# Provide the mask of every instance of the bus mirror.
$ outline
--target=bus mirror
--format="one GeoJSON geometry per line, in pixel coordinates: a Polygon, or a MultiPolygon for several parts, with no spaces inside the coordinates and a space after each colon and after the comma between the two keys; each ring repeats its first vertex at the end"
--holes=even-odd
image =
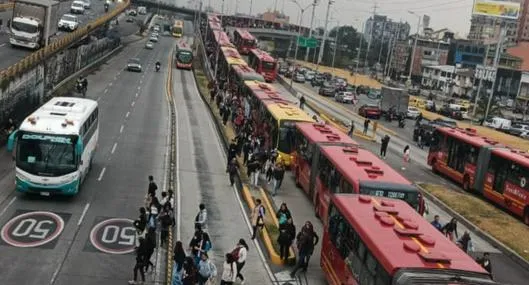
{"type": "Polygon", "coordinates": [[[18,130],[14,130],[10,135],[8,139],[7,146],[7,150],[8,152],[12,152],[16,143],[17,136],[18,130]]]}
{"type": "Polygon", "coordinates": [[[81,155],[83,151],[83,143],[81,138],[80,137],[77,141],[76,146],[76,153],[79,155],[81,155]]]}

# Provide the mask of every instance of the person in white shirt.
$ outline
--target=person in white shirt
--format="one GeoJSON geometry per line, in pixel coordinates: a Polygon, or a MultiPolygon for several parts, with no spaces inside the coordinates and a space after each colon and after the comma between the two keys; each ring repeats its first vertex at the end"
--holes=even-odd
{"type": "Polygon", "coordinates": [[[241,284],[244,284],[244,277],[242,274],[242,268],[244,267],[246,259],[247,259],[247,255],[249,248],[245,240],[241,238],[237,244],[235,248],[231,253],[233,257],[237,264],[237,274],[236,278],[238,278],[241,280],[241,284]]]}
{"type": "Polygon", "coordinates": [[[201,203],[199,206],[199,211],[195,218],[195,229],[200,229],[203,231],[205,231],[207,227],[207,223],[206,225],[207,219],[207,211],[204,204],[201,203]]]}
{"type": "Polygon", "coordinates": [[[226,259],[223,265],[223,270],[221,278],[221,282],[220,285],[232,285],[236,281],[238,272],[237,271],[237,266],[236,261],[230,252],[226,254],[226,259]]]}

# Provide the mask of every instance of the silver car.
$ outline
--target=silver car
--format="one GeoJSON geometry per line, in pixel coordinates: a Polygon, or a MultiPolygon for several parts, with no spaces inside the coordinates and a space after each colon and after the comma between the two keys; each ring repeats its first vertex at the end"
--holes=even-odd
{"type": "Polygon", "coordinates": [[[145,48],[148,49],[153,49],[154,47],[154,46],[153,42],[149,41],[145,44],[145,48]]]}
{"type": "Polygon", "coordinates": [[[296,73],[294,76],[293,81],[299,83],[305,83],[305,77],[304,75],[300,73],[296,73]]]}
{"type": "Polygon", "coordinates": [[[151,35],[149,39],[149,41],[154,42],[158,42],[158,37],[153,35],[151,35]]]}
{"type": "Polygon", "coordinates": [[[130,58],[127,64],[127,70],[130,71],[138,72],[142,72],[142,66],[139,59],[137,58],[130,58]]]}

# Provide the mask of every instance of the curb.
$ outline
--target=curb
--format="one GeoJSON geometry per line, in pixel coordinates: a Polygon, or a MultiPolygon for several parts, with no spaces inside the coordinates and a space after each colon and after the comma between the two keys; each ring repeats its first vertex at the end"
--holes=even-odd
{"type": "MultiPolygon", "coordinates": [[[[198,80],[196,80],[196,74],[193,70],[193,74],[195,78],[195,83],[199,92],[200,97],[206,106],[214,122],[214,125],[217,131],[221,138],[223,145],[225,153],[228,148],[228,139],[222,129],[222,127],[216,117],[214,111],[208,101],[204,94],[200,90],[198,84],[198,80]]],[[[263,242],[267,250],[270,260],[273,264],[280,265],[284,264],[281,260],[279,255],[276,251],[273,246],[272,239],[265,226],[261,232],[263,242]]],[[[242,193],[243,197],[247,204],[250,210],[255,206],[252,195],[246,184],[243,183],[241,177],[242,175],[240,169],[238,172],[238,178],[239,182],[237,187],[242,193]]],[[[266,197],[262,197],[268,202],[265,203],[270,203],[266,197]]],[[[291,253],[293,252],[291,246],[291,253]]]]}
{"type": "Polygon", "coordinates": [[[116,53],[116,52],[120,51],[123,47],[124,46],[120,44],[119,46],[112,50],[107,54],[74,73],[60,82],[49,91],[48,90],[47,96],[49,96],[54,93],[59,89],[76,77],[80,74],[100,63],[116,53]]]}
{"type": "Polygon", "coordinates": [[[529,262],[515,252],[507,246],[489,234],[485,232],[475,225],[470,221],[460,214],[455,211],[442,201],[430,193],[424,188],[417,184],[414,184],[418,187],[422,194],[435,204],[453,217],[456,217],[457,220],[468,228],[472,232],[498,249],[504,254],[521,266],[526,270],[529,270],[529,262]]]}

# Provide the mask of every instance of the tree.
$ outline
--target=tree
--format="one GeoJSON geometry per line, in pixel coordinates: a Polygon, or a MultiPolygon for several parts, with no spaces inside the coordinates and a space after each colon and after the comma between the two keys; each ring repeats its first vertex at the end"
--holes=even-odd
{"type": "Polygon", "coordinates": [[[331,65],[334,54],[334,50],[336,49],[335,66],[340,66],[349,65],[354,58],[356,58],[356,53],[359,46],[360,40],[359,34],[354,27],[350,26],[341,26],[333,28],[329,33],[327,37],[333,41],[327,41],[325,47],[323,60],[326,65],[331,65]],[[335,42],[334,42],[337,38],[337,46],[335,42]]]}
{"type": "MultiPolygon", "coordinates": [[[[489,96],[488,94],[482,94],[478,102],[476,109],[476,118],[484,118],[485,115],[488,102],[489,96]]],[[[489,110],[488,117],[503,117],[498,98],[494,96],[491,101],[489,110]]]]}

